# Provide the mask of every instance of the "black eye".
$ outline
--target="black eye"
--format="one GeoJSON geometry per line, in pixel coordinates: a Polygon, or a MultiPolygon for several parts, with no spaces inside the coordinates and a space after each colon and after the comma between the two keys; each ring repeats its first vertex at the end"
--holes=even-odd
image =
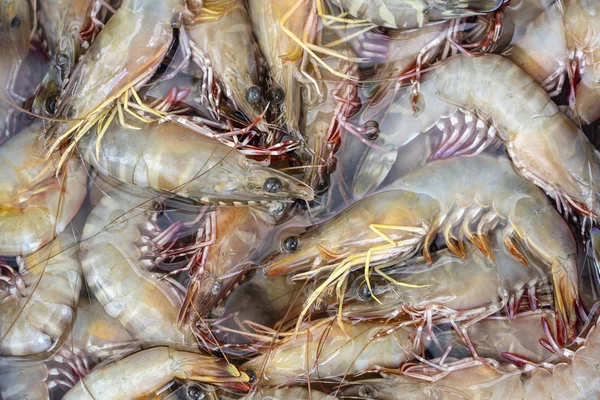
{"type": "Polygon", "coordinates": [[[14,29],[19,28],[21,25],[21,19],[18,17],[20,16],[14,16],[10,23],[10,27],[14,29]]]}
{"type": "Polygon", "coordinates": [[[50,114],[53,115],[55,111],[56,105],[56,97],[54,96],[46,99],[45,104],[46,111],[50,114]]]}
{"type": "Polygon", "coordinates": [[[196,400],[200,399],[204,397],[203,394],[204,394],[202,388],[196,385],[193,385],[189,387],[187,391],[187,395],[188,399],[196,400]]]}
{"type": "Polygon", "coordinates": [[[263,185],[263,188],[266,192],[271,193],[276,193],[282,190],[283,186],[281,181],[277,178],[273,177],[266,179],[263,185]]]}
{"type": "Polygon", "coordinates": [[[246,373],[249,377],[249,383],[251,384],[255,382],[257,377],[255,372],[253,370],[249,369],[245,371],[246,373]]]}
{"type": "Polygon", "coordinates": [[[380,132],[380,130],[378,122],[373,120],[368,120],[364,125],[366,132],[365,134],[366,138],[372,141],[376,140],[379,136],[380,132]]]}
{"type": "Polygon", "coordinates": [[[274,104],[278,104],[282,102],[283,101],[285,97],[285,93],[283,89],[279,87],[275,87],[277,88],[273,88],[268,91],[267,97],[270,102],[274,104]]]}
{"type": "Polygon", "coordinates": [[[251,86],[247,91],[245,96],[248,103],[253,104],[257,104],[260,100],[261,96],[261,92],[259,87],[257,86],[251,86]]]}
{"type": "Polygon", "coordinates": [[[298,247],[299,243],[299,240],[297,236],[290,236],[284,240],[282,246],[284,251],[288,253],[292,253],[296,251],[298,247]]]}
{"type": "MultiPolygon", "coordinates": [[[[372,296],[372,292],[369,288],[369,286],[365,283],[361,285],[358,291],[358,296],[361,300],[365,301],[369,301],[370,300],[372,296]]],[[[375,287],[373,283],[372,282],[371,287],[373,290],[375,287]]]]}
{"type": "Polygon", "coordinates": [[[358,393],[361,398],[368,399],[376,399],[377,393],[377,391],[373,386],[369,385],[361,385],[359,388],[358,393]]]}

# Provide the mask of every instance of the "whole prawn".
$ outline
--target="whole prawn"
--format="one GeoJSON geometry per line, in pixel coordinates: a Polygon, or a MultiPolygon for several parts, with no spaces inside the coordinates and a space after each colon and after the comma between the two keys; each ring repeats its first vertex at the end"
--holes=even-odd
{"type": "Polygon", "coordinates": [[[46,128],[45,137],[51,143],[48,149],[49,154],[65,142],[70,142],[66,149],[62,154],[59,164],[63,163],[75,147],[77,142],[98,122],[110,117],[110,111],[115,104],[122,110],[133,112],[127,105],[129,97],[152,76],[170,47],[173,37],[173,29],[171,25],[176,14],[183,11],[182,0],[153,1],[149,0],[125,0],[97,37],[82,59],[77,64],[71,75],[56,109],[56,118],[75,120],[67,123],[53,122],[46,128]]]}
{"type": "Polygon", "coordinates": [[[66,394],[62,399],[88,399],[92,400],[100,398],[108,400],[115,399],[142,399],[154,394],[164,386],[175,379],[184,379],[242,389],[246,388],[249,376],[224,360],[188,352],[176,350],[166,347],[157,347],[144,350],[114,362],[94,371],[89,375],[85,377],[66,394]],[[131,371],[139,371],[133,375],[131,371]]]}
{"type": "Polygon", "coordinates": [[[455,1],[439,0],[334,0],[340,7],[354,17],[364,19],[380,26],[396,29],[408,29],[419,28],[428,23],[434,21],[466,17],[480,13],[495,11],[502,4],[502,0],[459,0],[455,1]]]}
{"type": "Polygon", "coordinates": [[[480,155],[472,158],[453,158],[430,163],[393,183],[386,191],[360,200],[330,220],[298,237],[286,238],[282,244],[282,252],[264,264],[270,274],[296,272],[296,279],[308,278],[325,273],[327,278],[308,299],[299,320],[303,318],[311,304],[330,286],[335,287],[338,297],[342,297],[347,284],[347,276],[350,271],[362,267],[368,276],[370,265],[379,265],[408,258],[422,247],[425,258],[430,261],[429,248],[436,234],[441,233],[450,250],[462,258],[466,256],[462,240],[466,238],[487,255],[491,255],[487,235],[499,222],[506,223],[502,239],[510,252],[523,264],[529,265],[525,256],[515,245],[515,239],[530,253],[552,271],[556,307],[568,338],[573,338],[576,320],[575,302],[578,298],[577,247],[569,227],[552,205],[542,191],[518,175],[507,158],[480,155]],[[303,268],[310,271],[298,274],[303,268]]]}
{"type": "Polygon", "coordinates": [[[46,247],[22,259],[20,265],[23,271],[13,277],[14,286],[5,296],[0,306],[0,356],[22,356],[42,358],[46,357],[62,343],[66,337],[73,321],[82,282],[81,271],[74,234],[67,229],[46,247]]]}
{"type": "Polygon", "coordinates": [[[188,197],[207,203],[228,204],[237,205],[256,202],[287,201],[298,199],[310,201],[314,195],[312,189],[302,182],[280,171],[267,167],[218,141],[197,133],[177,123],[168,123],[147,125],[145,130],[133,130],[116,123],[112,124],[103,136],[99,151],[93,136],[83,141],[81,147],[83,158],[95,167],[101,173],[122,182],[163,191],[173,192],[181,196],[188,197]]]}
{"type": "MultiPolygon", "coordinates": [[[[416,136],[434,126],[442,116],[447,116],[459,109],[471,110],[485,120],[491,120],[493,129],[482,133],[476,128],[478,117],[471,118],[465,126],[460,125],[446,129],[443,144],[453,151],[464,150],[476,155],[491,142],[487,141],[489,135],[493,135],[503,141],[514,164],[521,174],[540,187],[566,211],[576,211],[587,217],[594,219],[598,217],[598,195],[600,189],[594,177],[600,175],[600,163],[594,149],[581,130],[562,113],[548,95],[533,79],[508,59],[497,55],[487,55],[473,58],[459,56],[449,59],[436,68],[420,86],[419,101],[421,105],[414,116],[412,106],[412,95],[406,92],[402,93],[391,109],[394,126],[382,124],[380,137],[373,143],[385,148],[395,157],[398,148],[409,142],[416,136]],[[396,129],[397,124],[404,126],[401,130],[396,129]]],[[[380,183],[390,169],[383,167],[374,170],[382,173],[377,177],[367,168],[371,164],[376,165],[383,153],[379,150],[371,148],[364,160],[364,170],[359,178],[364,184],[373,188],[380,183]]]]}
{"type": "Polygon", "coordinates": [[[554,398],[585,399],[597,398],[600,394],[600,387],[595,379],[600,352],[597,344],[600,339],[600,333],[597,328],[598,319],[591,320],[592,328],[570,348],[560,348],[554,343],[548,343],[556,354],[545,362],[537,364],[524,360],[516,361],[520,369],[513,365],[501,364],[494,360],[434,360],[426,365],[413,365],[398,372],[402,376],[380,380],[368,380],[354,383],[339,397],[356,399],[357,390],[363,385],[362,392],[375,393],[390,399],[418,399],[429,398],[427,393],[435,393],[437,399],[477,398],[494,399],[543,399],[554,398]]]}
{"type": "Polygon", "coordinates": [[[152,194],[134,195],[129,193],[121,186],[102,199],[89,215],[83,230],[80,248],[80,255],[85,281],[110,316],[119,320],[126,329],[144,348],[159,345],[188,349],[195,349],[197,345],[192,332],[186,327],[178,328],[177,323],[178,312],[181,305],[181,297],[176,288],[166,280],[162,280],[149,269],[157,257],[153,252],[155,247],[150,238],[158,233],[156,228],[149,219],[152,214],[151,206],[153,206],[152,194]]]}

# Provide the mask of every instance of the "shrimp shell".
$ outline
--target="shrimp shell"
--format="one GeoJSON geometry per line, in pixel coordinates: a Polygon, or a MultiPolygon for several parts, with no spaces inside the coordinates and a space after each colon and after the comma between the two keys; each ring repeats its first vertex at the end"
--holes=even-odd
{"type": "Polygon", "coordinates": [[[48,356],[66,337],[73,322],[82,282],[81,269],[74,234],[67,229],[47,246],[23,259],[20,265],[23,271],[21,275],[26,289],[17,297],[5,299],[0,305],[0,356],[34,356],[42,358],[48,356]]]}

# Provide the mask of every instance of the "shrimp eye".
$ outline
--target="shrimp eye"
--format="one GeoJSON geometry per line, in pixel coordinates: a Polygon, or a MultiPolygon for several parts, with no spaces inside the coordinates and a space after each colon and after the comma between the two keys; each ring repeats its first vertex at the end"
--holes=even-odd
{"type": "Polygon", "coordinates": [[[13,17],[10,23],[10,27],[15,29],[20,27],[21,25],[21,19],[18,17],[20,16],[17,16],[13,17]]]}
{"type": "Polygon", "coordinates": [[[369,290],[369,286],[365,283],[361,285],[358,291],[358,295],[360,299],[364,301],[368,301],[371,299],[372,295],[372,290],[373,288],[374,290],[374,286],[372,283],[372,289],[370,289],[369,290]]]}
{"type": "Polygon", "coordinates": [[[274,104],[278,104],[282,102],[283,101],[285,97],[285,93],[283,89],[279,87],[271,88],[268,92],[268,100],[274,104]]]}
{"type": "Polygon", "coordinates": [[[202,398],[204,393],[203,394],[203,390],[200,387],[196,385],[191,385],[187,390],[187,395],[188,399],[197,400],[202,398]]]}
{"type": "Polygon", "coordinates": [[[377,391],[373,386],[369,385],[361,385],[358,390],[358,393],[361,398],[368,399],[376,399],[377,393],[377,391]]]}
{"type": "Polygon", "coordinates": [[[372,141],[376,140],[379,136],[380,132],[379,124],[378,122],[373,120],[368,120],[364,125],[364,127],[366,131],[366,138],[372,141]]]}
{"type": "Polygon", "coordinates": [[[283,187],[281,180],[275,177],[271,177],[269,178],[268,178],[264,181],[263,188],[266,192],[271,193],[276,193],[281,191],[283,187]]]}
{"type": "Polygon", "coordinates": [[[297,236],[290,236],[284,240],[282,246],[284,251],[288,253],[292,253],[296,251],[298,247],[299,243],[299,240],[297,236]]]}
{"type": "Polygon", "coordinates": [[[261,96],[261,92],[259,87],[257,86],[251,86],[247,91],[245,96],[248,103],[253,104],[257,104],[260,100],[261,96]]]}
{"type": "Polygon", "coordinates": [[[53,115],[55,111],[56,105],[56,97],[54,96],[46,99],[45,104],[46,111],[50,114],[53,115]]]}
{"type": "Polygon", "coordinates": [[[246,372],[246,373],[249,377],[249,383],[251,384],[255,382],[257,377],[255,372],[253,370],[249,369],[248,369],[244,371],[246,372]]]}

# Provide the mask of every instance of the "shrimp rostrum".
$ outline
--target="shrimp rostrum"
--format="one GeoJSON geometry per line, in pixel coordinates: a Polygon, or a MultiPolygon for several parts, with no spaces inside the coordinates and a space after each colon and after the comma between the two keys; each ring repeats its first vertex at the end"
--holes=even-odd
{"type": "Polygon", "coordinates": [[[487,233],[501,222],[506,225],[503,231],[503,242],[512,254],[525,265],[529,265],[526,254],[532,255],[552,271],[556,308],[568,338],[573,338],[576,320],[575,304],[578,298],[577,247],[569,227],[552,205],[543,192],[517,174],[508,159],[482,155],[471,158],[455,158],[433,162],[396,181],[384,191],[360,200],[330,220],[298,237],[290,237],[283,240],[281,253],[265,263],[269,274],[295,273],[295,279],[304,279],[323,274],[327,277],[307,300],[299,321],[303,318],[310,306],[331,286],[341,300],[345,291],[349,272],[362,267],[368,279],[372,265],[377,273],[386,275],[378,266],[408,258],[422,248],[425,259],[430,260],[429,248],[438,232],[442,234],[449,249],[462,258],[466,257],[463,240],[469,240],[486,255],[491,257],[487,233]]]}

